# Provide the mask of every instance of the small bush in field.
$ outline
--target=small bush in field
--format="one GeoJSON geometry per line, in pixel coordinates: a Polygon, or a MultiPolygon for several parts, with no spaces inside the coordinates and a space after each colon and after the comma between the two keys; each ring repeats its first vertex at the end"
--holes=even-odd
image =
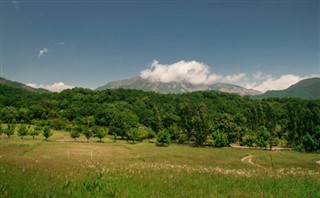
{"type": "Polygon", "coordinates": [[[160,131],[159,132],[157,136],[157,146],[169,146],[171,142],[171,140],[170,133],[166,130],[165,129],[160,131]]]}
{"type": "Polygon", "coordinates": [[[43,132],[42,133],[46,140],[47,141],[49,137],[53,136],[52,135],[52,134],[51,130],[49,126],[45,126],[43,129],[43,132]]]}
{"type": "Polygon", "coordinates": [[[15,129],[15,125],[13,124],[8,124],[7,128],[4,130],[4,132],[7,136],[9,139],[11,135],[14,135],[15,129]]]}

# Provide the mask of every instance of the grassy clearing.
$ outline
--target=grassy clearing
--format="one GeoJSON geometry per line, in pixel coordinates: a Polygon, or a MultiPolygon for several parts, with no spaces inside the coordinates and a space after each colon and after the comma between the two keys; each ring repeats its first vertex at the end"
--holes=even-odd
{"type": "Polygon", "coordinates": [[[319,154],[310,154],[291,151],[266,151],[245,149],[223,148],[191,148],[187,146],[180,146],[174,145],[167,147],[158,147],[150,143],[130,144],[120,141],[113,143],[111,139],[105,138],[103,143],[97,143],[98,139],[92,139],[90,143],[85,143],[85,138],[80,138],[77,142],[73,142],[68,133],[55,131],[53,135],[48,142],[42,140],[41,135],[35,140],[27,136],[23,140],[13,135],[9,140],[3,134],[0,138],[0,197],[289,197],[320,197],[320,166],[315,162],[320,159],[319,154]],[[249,155],[252,163],[257,164],[262,168],[240,160],[249,155]]]}

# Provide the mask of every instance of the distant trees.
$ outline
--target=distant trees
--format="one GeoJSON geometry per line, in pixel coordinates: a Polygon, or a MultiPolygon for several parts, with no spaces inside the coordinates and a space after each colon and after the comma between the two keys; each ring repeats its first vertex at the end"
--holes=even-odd
{"type": "MultiPolygon", "coordinates": [[[[82,133],[86,138],[88,143],[93,136],[102,140],[107,133],[114,136],[114,140],[121,138],[135,143],[148,138],[159,138],[159,144],[162,140],[164,132],[170,136],[170,142],[195,146],[227,146],[234,143],[251,147],[259,147],[267,149],[271,149],[276,146],[286,146],[310,152],[319,151],[320,103],[320,99],[304,100],[292,98],[273,98],[260,100],[252,99],[248,96],[243,97],[235,94],[230,94],[211,91],[179,94],[159,94],[152,92],[146,92],[134,90],[126,90],[122,89],[116,90],[94,91],[81,88],[76,88],[58,93],[32,94],[27,92],[21,93],[9,90],[1,92],[0,109],[0,120],[4,123],[2,132],[9,137],[13,135],[15,131],[10,124],[21,124],[32,127],[26,132],[34,138],[41,132],[47,140],[50,136],[45,135],[43,131],[46,126],[52,129],[70,131],[70,137],[76,140],[82,133]],[[77,130],[73,126],[80,126],[83,130],[77,130]]],[[[25,127],[21,125],[16,132],[21,138],[25,137],[25,127]]]]}

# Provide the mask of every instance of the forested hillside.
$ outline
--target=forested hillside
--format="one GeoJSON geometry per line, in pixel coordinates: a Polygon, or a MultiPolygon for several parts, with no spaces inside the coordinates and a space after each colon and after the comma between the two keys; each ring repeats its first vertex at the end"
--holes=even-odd
{"type": "Polygon", "coordinates": [[[114,135],[115,139],[120,138],[135,142],[157,137],[158,145],[167,145],[171,142],[196,146],[208,145],[222,147],[237,142],[243,145],[254,146],[264,148],[270,148],[274,146],[291,147],[302,150],[313,151],[320,149],[320,100],[306,100],[285,98],[281,99],[254,100],[249,97],[244,97],[234,94],[221,93],[212,91],[180,94],[160,94],[152,92],[146,92],[135,90],[126,90],[122,89],[114,90],[95,91],[81,88],[75,88],[58,93],[39,93],[27,92],[23,94],[7,91],[1,91],[0,103],[2,123],[16,123],[33,124],[43,126],[49,126],[54,129],[64,129],[73,133],[84,133],[89,137],[102,131],[114,135]]]}

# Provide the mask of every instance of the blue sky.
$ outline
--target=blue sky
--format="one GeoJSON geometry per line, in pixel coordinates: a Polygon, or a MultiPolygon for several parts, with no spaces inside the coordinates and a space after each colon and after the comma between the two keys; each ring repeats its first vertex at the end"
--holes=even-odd
{"type": "MultiPolygon", "coordinates": [[[[65,85],[95,88],[111,81],[125,79],[148,72],[150,78],[159,75],[166,76],[175,72],[179,72],[174,76],[183,76],[185,68],[198,69],[202,76],[219,76],[209,83],[222,81],[262,90],[283,88],[284,82],[287,86],[301,79],[320,74],[320,37],[320,1],[299,0],[268,1],[121,1],[22,1],[1,1],[1,54],[2,76],[9,79],[44,87],[60,82],[62,87],[65,85]]],[[[200,77],[196,73],[194,78],[200,77]]]]}

